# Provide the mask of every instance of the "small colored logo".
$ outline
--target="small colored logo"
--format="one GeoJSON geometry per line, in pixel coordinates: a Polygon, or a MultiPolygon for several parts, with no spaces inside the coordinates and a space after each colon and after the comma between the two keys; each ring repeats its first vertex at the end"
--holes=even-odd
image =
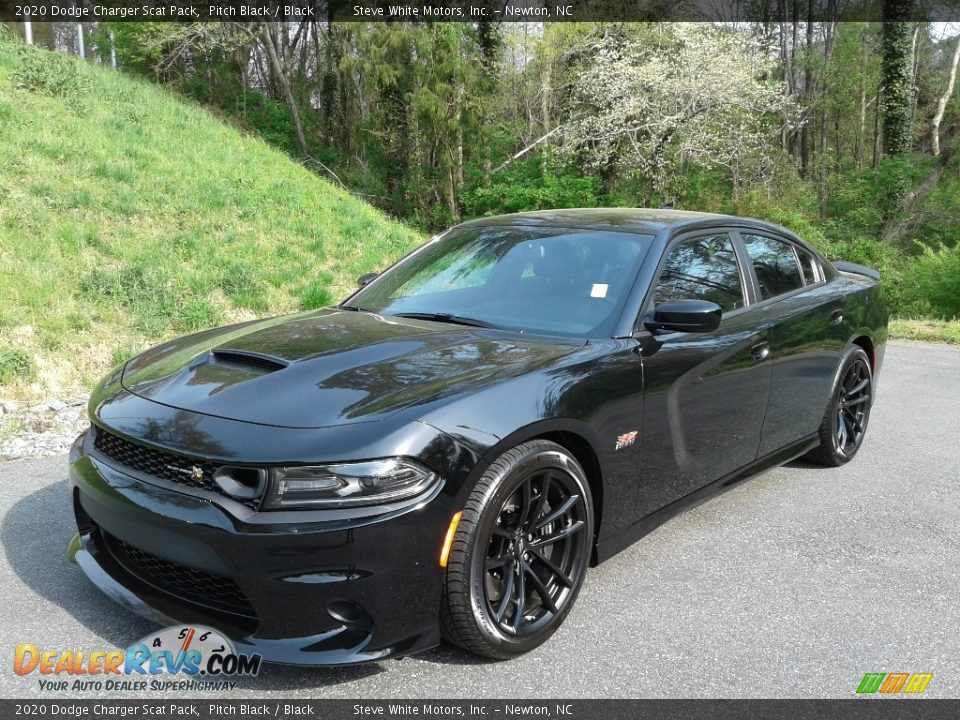
{"type": "Polygon", "coordinates": [[[191,480],[195,482],[201,482],[204,477],[204,473],[201,467],[194,465],[189,468],[184,468],[174,465],[167,465],[166,468],[174,472],[190,477],[191,480]]]}
{"type": "Polygon", "coordinates": [[[859,694],[873,694],[877,693],[886,694],[922,694],[933,677],[933,673],[866,673],[855,691],[859,694]]]}
{"type": "Polygon", "coordinates": [[[626,433],[625,433],[618,436],[616,441],[615,450],[619,450],[634,443],[638,435],[638,431],[631,431],[626,433]]]}

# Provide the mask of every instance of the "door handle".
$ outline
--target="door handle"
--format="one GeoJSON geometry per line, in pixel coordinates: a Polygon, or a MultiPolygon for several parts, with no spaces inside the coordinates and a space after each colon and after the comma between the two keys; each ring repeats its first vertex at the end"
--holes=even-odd
{"type": "Polygon", "coordinates": [[[754,359],[758,361],[763,361],[770,357],[770,348],[768,343],[764,341],[756,344],[751,347],[751,353],[754,359]]]}
{"type": "Polygon", "coordinates": [[[833,311],[830,316],[830,320],[832,324],[837,325],[842,324],[844,319],[843,311],[838,309],[833,311]]]}

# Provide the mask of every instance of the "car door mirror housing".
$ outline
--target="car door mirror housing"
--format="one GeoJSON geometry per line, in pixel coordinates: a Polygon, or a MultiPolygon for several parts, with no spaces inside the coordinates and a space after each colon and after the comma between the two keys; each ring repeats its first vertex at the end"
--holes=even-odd
{"type": "Polygon", "coordinates": [[[360,276],[357,280],[358,287],[363,288],[378,277],[379,273],[375,272],[371,272],[360,276]]]}
{"type": "Polygon", "coordinates": [[[711,332],[717,329],[721,321],[722,311],[721,307],[713,302],[701,300],[685,300],[673,302],[663,303],[655,307],[652,318],[645,321],[645,327],[652,330],[662,330],[678,332],[711,332]]]}

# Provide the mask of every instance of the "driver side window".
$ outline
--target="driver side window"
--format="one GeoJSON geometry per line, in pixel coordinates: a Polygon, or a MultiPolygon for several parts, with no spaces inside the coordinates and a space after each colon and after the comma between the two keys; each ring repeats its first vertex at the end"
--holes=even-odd
{"type": "Polygon", "coordinates": [[[684,300],[703,300],[713,302],[720,306],[724,314],[744,306],[744,296],[739,267],[731,238],[726,232],[684,240],[672,248],[669,252],[654,292],[655,305],[684,300]]]}

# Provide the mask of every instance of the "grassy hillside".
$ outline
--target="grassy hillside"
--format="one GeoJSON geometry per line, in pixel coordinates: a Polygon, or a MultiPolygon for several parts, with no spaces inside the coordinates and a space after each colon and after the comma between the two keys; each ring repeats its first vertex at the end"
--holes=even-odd
{"type": "Polygon", "coordinates": [[[29,48],[0,36],[0,398],[61,396],[81,393],[111,367],[159,339],[234,320],[322,306],[345,295],[362,272],[384,265],[421,241],[416,233],[297,165],[288,157],[163,90],[64,55],[29,48]]]}

